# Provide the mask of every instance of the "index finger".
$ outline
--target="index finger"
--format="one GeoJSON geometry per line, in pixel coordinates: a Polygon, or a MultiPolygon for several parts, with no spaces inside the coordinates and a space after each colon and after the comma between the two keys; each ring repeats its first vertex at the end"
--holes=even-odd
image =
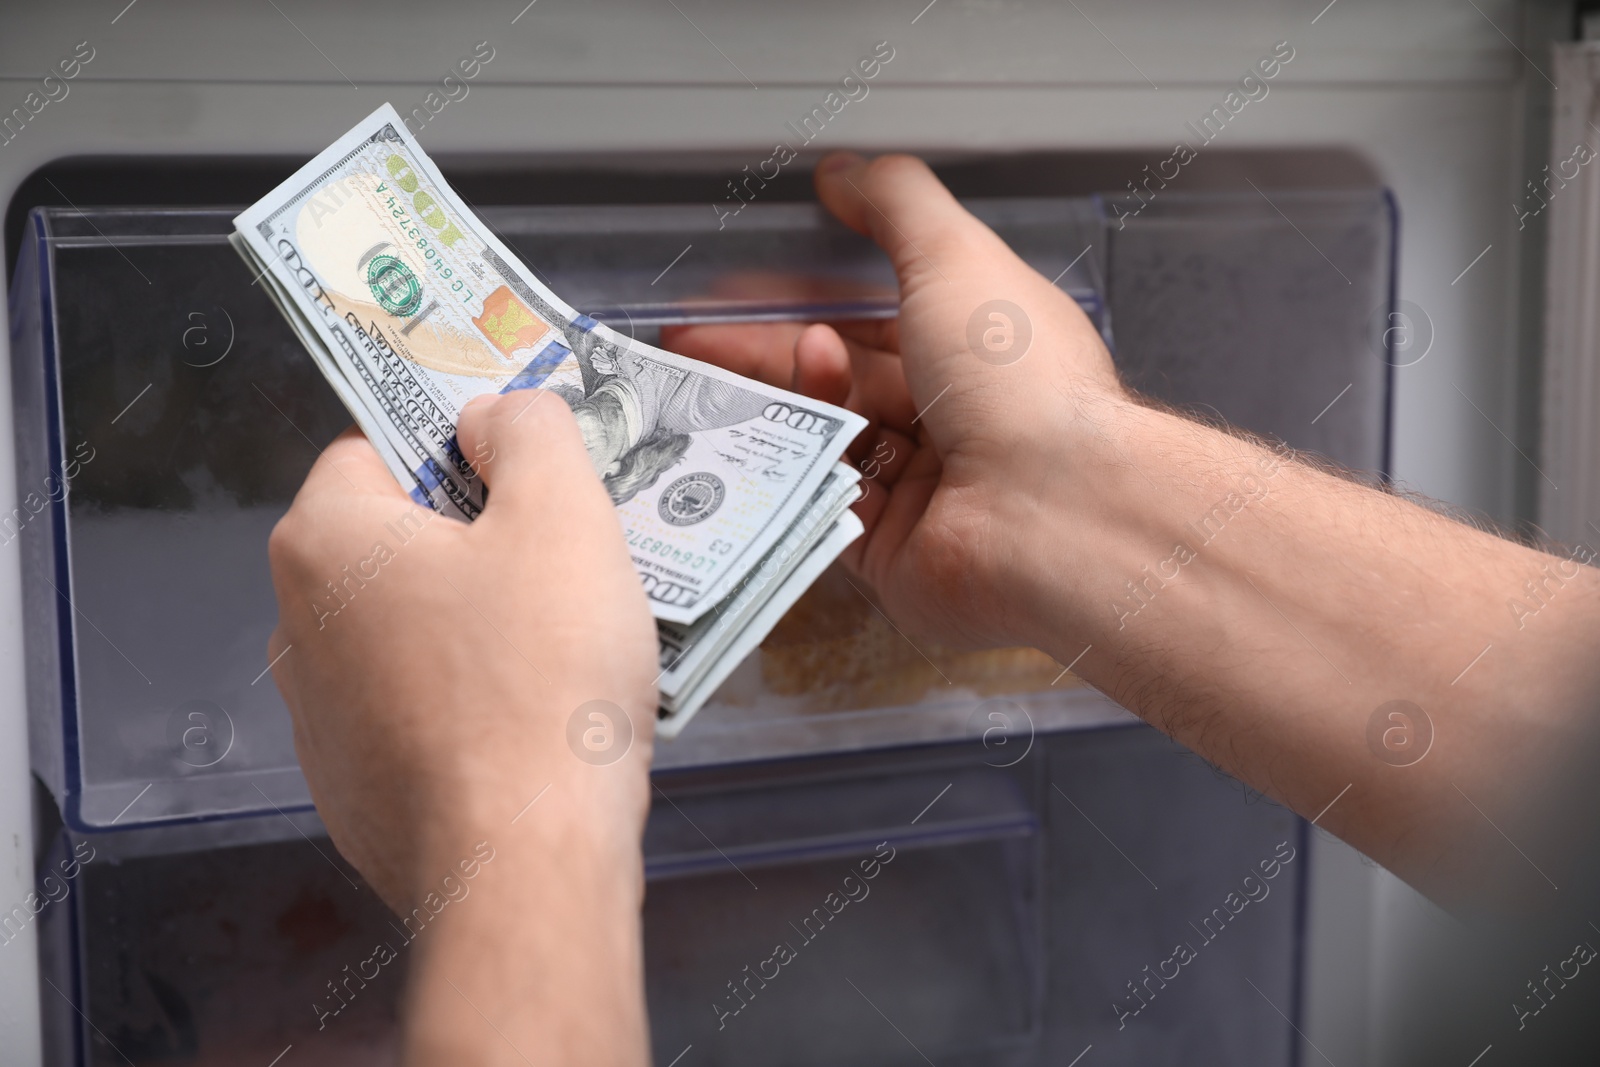
{"type": "MultiPolygon", "coordinates": [[[[778,388],[794,389],[795,344],[809,324],[798,321],[771,322],[717,323],[665,326],[661,330],[661,345],[669,350],[709,363],[778,388]]],[[[841,336],[865,346],[891,354],[899,353],[898,318],[848,320],[829,323],[841,336]]]]}
{"type": "Polygon", "coordinates": [[[798,322],[749,322],[745,323],[720,323],[662,327],[661,344],[668,349],[779,388],[790,389],[794,372],[794,345],[806,325],[798,322]]]}

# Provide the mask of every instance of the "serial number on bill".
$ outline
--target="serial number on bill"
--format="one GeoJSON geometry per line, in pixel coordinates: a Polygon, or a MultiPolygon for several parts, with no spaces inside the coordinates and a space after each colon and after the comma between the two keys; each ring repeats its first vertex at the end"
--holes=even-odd
{"type": "MultiPolygon", "coordinates": [[[[647,533],[629,529],[627,533],[627,542],[637,555],[669,560],[681,566],[696,570],[714,566],[716,561],[712,556],[685,549],[647,533]]],[[[714,540],[707,549],[716,556],[726,556],[732,549],[732,543],[721,540],[714,540]]]]}

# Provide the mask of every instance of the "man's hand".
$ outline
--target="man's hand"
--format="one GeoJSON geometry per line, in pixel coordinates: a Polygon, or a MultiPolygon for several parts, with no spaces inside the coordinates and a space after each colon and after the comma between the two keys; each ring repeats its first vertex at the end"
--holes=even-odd
{"type": "Polygon", "coordinates": [[[866,475],[865,495],[856,508],[868,531],[844,557],[876,589],[889,612],[906,628],[948,646],[982,646],[1028,640],[1009,609],[1000,574],[1017,550],[1013,535],[1031,516],[1030,497],[1042,479],[1070,480],[1073,473],[1053,461],[1073,440],[1102,441],[1116,412],[1129,404],[1098,332],[1073,300],[1021,260],[1004,242],[963,208],[919,159],[888,155],[869,163],[856,155],[836,154],[823,160],[815,179],[820,200],[847,225],[875,240],[890,257],[900,282],[901,308],[898,320],[832,326],[785,324],[688,327],[665,331],[664,342],[682,353],[851,409],[870,420],[850,454],[866,475]]]}
{"type": "MultiPolygon", "coordinates": [[[[845,560],[872,584],[900,628],[948,644],[1026,644],[1041,648],[1141,716],[1252,786],[1271,794],[1442,900],[1483,893],[1503,867],[1499,831],[1528,842],[1555,822],[1526,807],[1529,783],[1546,781],[1557,761],[1587,743],[1600,666],[1590,649],[1600,628],[1600,572],[1490,536],[1243,438],[1141,403],[1121,387],[1104,346],[1076,305],[961,208],[925,166],[912,158],[835,156],[822,161],[815,183],[825,206],[888,253],[902,288],[899,320],[885,324],[700,326],[671,331],[667,343],[686,353],[856,409],[873,424],[853,456],[866,474],[867,497],[857,505],[869,532],[845,560]],[[1418,753],[1390,751],[1390,708],[1406,706],[1429,741],[1418,753]]],[[[1550,886],[1529,869],[1510,869],[1538,894],[1550,886]]]]}
{"type": "Polygon", "coordinates": [[[476,1012],[526,1047],[567,1062],[638,1062],[645,1050],[638,939],[642,876],[638,846],[648,808],[657,647],[652,619],[609,498],[594,474],[573,417],[561,400],[532,390],[474,402],[462,413],[459,440],[491,489],[487,507],[470,527],[413,504],[360,433],[349,431],[328,447],[269,542],[281,620],[268,649],[277,681],[293,716],[296,749],[320,814],[338,848],[401,916],[408,916],[444,883],[463,884],[459,864],[493,851],[464,898],[445,907],[416,940],[408,1061],[427,1062],[447,1047],[449,1062],[478,1062],[469,1052],[482,1037],[486,1058],[518,1059],[476,1012]],[[604,700],[631,719],[632,748],[610,766],[593,766],[569,749],[568,721],[580,704],[604,700]],[[604,1028],[584,1021],[596,1001],[612,1005],[604,1028]]]}

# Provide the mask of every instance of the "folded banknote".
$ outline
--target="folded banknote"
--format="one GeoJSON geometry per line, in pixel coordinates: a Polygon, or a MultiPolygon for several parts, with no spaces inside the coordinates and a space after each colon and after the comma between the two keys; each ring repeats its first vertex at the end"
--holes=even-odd
{"type": "Polygon", "coordinates": [[[390,106],[384,105],[236,219],[232,241],[402,486],[420,503],[470,522],[484,507],[485,490],[455,434],[466,401],[483,393],[542,388],[558,396],[576,414],[591,462],[617,508],[631,554],[662,632],[663,735],[674,734],[786,609],[861,529],[848,507],[860,476],[839,461],[865,421],[852,413],[630,339],[567,305],[512,253],[454,192],[390,106]]]}

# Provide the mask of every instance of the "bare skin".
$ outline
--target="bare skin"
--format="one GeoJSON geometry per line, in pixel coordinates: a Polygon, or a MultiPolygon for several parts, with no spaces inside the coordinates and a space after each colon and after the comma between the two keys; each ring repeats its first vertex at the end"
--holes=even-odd
{"type": "Polygon", "coordinates": [[[1151,407],[1123,388],[1101,339],[1078,307],[967,213],[918,159],[838,154],[820,164],[817,193],[833,214],[883,247],[900,276],[901,316],[887,324],[702,326],[674,330],[668,342],[679,351],[861,411],[873,422],[857,443],[856,458],[895,454],[858,508],[868,531],[846,557],[905,631],[948,645],[1027,644],[1041,649],[1186,746],[1339,836],[1445,903],[1510,856],[1486,812],[1503,821],[1564,750],[1589,736],[1600,675],[1588,651],[1600,629],[1600,573],[1456,523],[1404,500],[1296,461],[1291,454],[1151,407]],[[1400,768],[1378,757],[1368,740],[1369,719],[1389,700],[1413,701],[1431,718],[1435,742],[1421,762],[1400,768]],[[1032,323],[1031,347],[1009,365],[978,358],[969,341],[968,318],[996,298],[1016,304],[1032,323]],[[1540,608],[1533,615],[1512,613],[1511,598],[1540,608]]]}
{"type": "Polygon", "coordinates": [[[639,918],[644,886],[639,844],[649,804],[648,769],[655,709],[656,636],[612,503],[593,472],[573,415],[558,397],[527,391],[468,406],[459,436],[493,491],[483,515],[471,526],[438,517],[410,501],[363,436],[351,430],[328,447],[269,543],[281,620],[271,643],[275,677],[293,715],[297,753],[333,842],[400,916],[433,915],[414,940],[405,1040],[407,1064],[647,1063],[639,918]],[[630,716],[634,743],[618,762],[596,767],[575,757],[568,745],[568,717],[590,700],[607,700],[630,716]],[[345,565],[372,577],[332,616],[327,582],[343,583],[345,565]],[[461,865],[488,854],[469,879],[461,865]],[[380,540],[392,550],[386,561],[373,548],[380,540]]]}
{"type": "MultiPolygon", "coordinates": [[[[1301,462],[1288,453],[1150,407],[1123,388],[1100,338],[1075,304],[966,213],[919,160],[836,155],[818,167],[818,196],[841,220],[879,242],[900,275],[901,316],[889,324],[687,327],[667,337],[678,351],[860,411],[872,422],[853,458],[893,454],[856,507],[868,530],[845,557],[904,631],[949,646],[1035,645],[1202,756],[1341,836],[1435,898],[1451,902],[1507,861],[1499,827],[1517,837],[1518,800],[1588,731],[1600,670],[1589,649],[1600,628],[1600,582],[1594,571],[1492,536],[1301,462]],[[1371,747],[1368,725],[1382,704],[1399,699],[1420,705],[1433,724],[1433,746],[1419,763],[1395,767],[1371,747]],[[968,320],[989,300],[1009,300],[1028,318],[1033,342],[1015,363],[980,360],[969,343],[968,320]],[[1531,616],[1507,608],[1531,583],[1544,592],[1531,616]]],[[[317,616],[342,565],[366,558],[384,523],[417,513],[364,440],[352,433],[330,447],[271,541],[280,612],[274,673],[293,713],[300,759],[334,841],[396,910],[406,914],[481,840],[496,849],[463,902],[448,906],[418,945],[407,1025],[407,1063],[648,1062],[638,926],[655,639],[616,518],[566,406],[530,392],[471,407],[460,425],[463,448],[481,459],[494,496],[476,525],[429,522],[337,616],[317,616]],[[634,722],[634,750],[607,768],[574,759],[564,735],[572,709],[596,697],[617,703],[634,722]]]]}

